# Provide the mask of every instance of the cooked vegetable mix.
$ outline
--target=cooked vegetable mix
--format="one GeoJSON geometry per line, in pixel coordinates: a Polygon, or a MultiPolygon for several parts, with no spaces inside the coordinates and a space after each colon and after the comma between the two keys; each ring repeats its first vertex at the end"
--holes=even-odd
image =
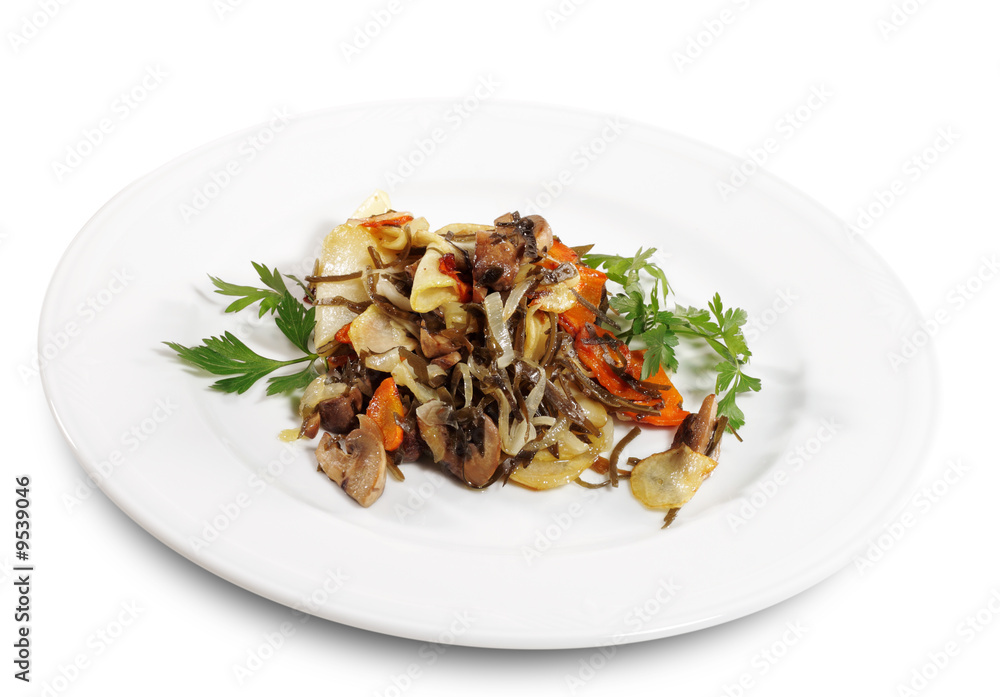
{"type": "Polygon", "coordinates": [[[236,298],[225,310],[234,313],[257,304],[260,316],[267,314],[302,356],[285,361],[260,356],[229,332],[192,347],[166,342],[184,360],[222,378],[211,387],[241,394],[267,375],[267,394],[301,391],[299,438],[321,437],[316,452],[319,468],[362,506],[371,506],[384,490],[387,472],[402,480],[399,464],[426,457],[469,487],[482,488],[500,480],[540,491],[574,482],[593,488],[628,480],[633,493],[645,506],[666,511],[665,527],[715,467],[723,433],[743,426],[744,414],[736,404],[738,394],[760,390],[760,381],[743,372],[751,354],[741,331],[747,313],[724,307],[716,294],[706,310],[679,306],[663,309],[672,290],[663,271],[649,261],[655,249],[640,250],[634,257],[603,255],[564,245],[542,216],[507,213],[488,225],[452,224],[433,232],[425,219],[391,209],[386,193],[376,191],[346,223],[327,235],[312,275],[300,280],[254,262],[262,287],[235,285],[210,276],[217,293],[236,298]],[[697,413],[688,413],[668,374],[678,368],[675,350],[681,339],[692,340],[718,354],[716,395],[709,395],[697,413]],[[640,430],[635,428],[615,446],[614,420],[677,428],[671,449],[619,467],[622,451],[640,430]],[[582,477],[588,470],[607,479],[595,483],[582,477]],[[285,278],[294,281],[304,298],[289,291],[285,278]],[[275,376],[271,373],[292,366],[298,371],[275,376]]]}

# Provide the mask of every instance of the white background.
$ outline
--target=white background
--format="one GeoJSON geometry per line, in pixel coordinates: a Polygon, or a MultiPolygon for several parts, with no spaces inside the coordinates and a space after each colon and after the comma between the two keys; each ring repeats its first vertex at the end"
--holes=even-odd
{"type": "MultiPolygon", "coordinates": [[[[930,694],[973,694],[994,681],[1000,638],[1000,561],[995,542],[1000,475],[991,438],[995,427],[997,283],[971,280],[998,250],[996,217],[1000,52],[996,37],[1000,6],[985,0],[807,3],[790,0],[741,0],[677,3],[626,1],[480,3],[432,0],[325,3],[317,0],[147,3],[101,0],[85,3],[8,0],[0,14],[3,107],[0,236],[5,314],[2,385],[3,465],[0,529],[13,529],[13,478],[27,472],[34,482],[33,681],[29,687],[12,678],[15,597],[8,571],[14,548],[9,532],[0,534],[4,570],[0,662],[3,694],[42,694],[46,683],[66,694],[393,694],[394,681],[409,695],[574,694],[566,677],[586,678],[575,694],[796,695],[863,695],[930,694]],[[81,473],[51,417],[31,364],[44,288],[63,250],[96,209],[131,181],[197,145],[265,120],[276,106],[296,113],[359,102],[428,97],[461,100],[484,75],[501,83],[496,97],[604,111],[667,128],[740,155],[774,135],[781,117],[805,102],[813,88],[833,95],[766,161],[766,168],[860,228],[908,287],[925,315],[944,308],[947,321],[932,339],[942,378],[936,437],[922,464],[921,486],[938,487],[935,504],[907,506],[915,520],[898,541],[883,537],[876,564],[847,567],[826,582],[773,608],[722,626],[675,638],[622,647],[607,661],[593,651],[509,652],[451,648],[431,665],[420,644],[317,621],[300,624],[263,666],[241,682],[234,671],[290,618],[288,610],[221,581],[155,541],[99,493],[71,510],[61,499],[81,473]],[[112,120],[111,132],[68,174],[53,166],[105,117],[112,120]],[[148,70],[161,75],[143,101],[123,112],[119,97],[139,85],[148,70]],[[872,225],[858,215],[898,180],[904,186],[872,225]],[[960,311],[948,300],[961,286],[979,290],[960,311]],[[969,471],[946,486],[943,477],[953,459],[969,471]],[[374,37],[362,35],[374,12],[387,24],[374,37]],[[131,622],[109,646],[99,632],[117,633],[119,618],[131,622]],[[934,160],[914,180],[913,156],[934,160]],[[978,614],[987,623],[970,635],[966,618],[978,614]],[[348,58],[343,46],[366,44],[348,58]],[[82,654],[86,669],[68,668],[82,654]],[[938,129],[954,133],[947,146],[938,129]]],[[[858,386],[858,399],[879,399],[858,386]]]]}

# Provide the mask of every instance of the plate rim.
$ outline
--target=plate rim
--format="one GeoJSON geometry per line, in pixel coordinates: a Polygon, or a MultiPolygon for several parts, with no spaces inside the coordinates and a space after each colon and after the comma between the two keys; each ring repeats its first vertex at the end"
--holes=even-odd
{"type": "MultiPolygon", "coordinates": [[[[625,642],[641,641],[672,636],[713,626],[738,619],[772,607],[820,583],[848,565],[859,549],[905,508],[929,466],[928,457],[920,456],[914,462],[906,493],[884,503],[880,513],[856,539],[845,540],[827,562],[780,584],[782,591],[756,604],[754,609],[733,614],[724,612],[667,632],[655,628],[639,631],[625,638],[625,642]]],[[[265,125],[265,121],[223,135],[172,158],[131,182],[116,193],[93,214],[71,240],[62,254],[47,285],[38,323],[38,350],[44,346],[46,329],[56,320],[56,292],[64,269],[88,241],[100,232],[100,222],[125,199],[148,185],[155,177],[240,136],[254,133],[265,125]]],[[[517,100],[492,99],[485,106],[488,110],[578,117],[626,119],[629,124],[702,152],[734,162],[739,160],[738,156],[688,136],[648,123],[608,112],[517,100]]],[[[143,521],[126,497],[112,495],[106,479],[97,478],[97,487],[120,509],[150,535],[188,560],[242,588],[287,606],[289,595],[265,590],[240,578],[232,561],[196,555],[172,542],[166,533],[143,521]]],[[[919,372],[927,378],[922,393],[928,428],[921,430],[919,443],[912,446],[916,452],[925,452],[935,436],[940,404],[941,377],[936,346],[931,342],[921,349],[919,372]]],[[[450,105],[449,100],[423,98],[408,100],[381,100],[312,110],[295,115],[297,120],[329,118],[353,112],[389,108],[410,110],[435,106],[442,111],[450,105]]],[[[908,288],[876,249],[863,236],[852,239],[852,256],[865,256],[901,293],[900,303],[919,321],[925,318],[908,288]]],[[[48,407],[77,461],[92,481],[95,459],[83,451],[69,431],[54,400],[50,369],[45,365],[40,367],[40,380],[48,407]]],[[[494,638],[470,636],[461,645],[495,648],[565,649],[607,645],[590,639],[574,639],[511,643],[502,635],[494,638]]],[[[846,225],[843,220],[815,199],[770,171],[759,169],[755,175],[781,190],[800,207],[839,225],[846,225]]],[[[322,617],[358,628],[419,640],[426,640],[426,634],[416,631],[401,631],[398,624],[374,621],[370,612],[366,621],[352,621],[346,617],[322,617]]]]}

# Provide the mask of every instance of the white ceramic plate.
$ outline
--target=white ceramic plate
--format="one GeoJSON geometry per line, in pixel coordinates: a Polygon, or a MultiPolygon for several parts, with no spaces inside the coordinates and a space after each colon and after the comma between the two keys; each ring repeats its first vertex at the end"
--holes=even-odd
{"type": "MultiPolygon", "coordinates": [[[[819,206],[770,176],[758,174],[726,201],[717,188],[735,163],[728,156],[682,138],[605,116],[509,104],[482,104],[467,117],[443,102],[395,106],[366,106],[281,120],[214,142],[159,169],[125,189],[94,216],[64,255],[47,294],[40,330],[44,385],[54,413],[82,465],[114,502],[159,540],[216,574],[265,597],[341,623],[405,637],[486,647],[569,648],[644,640],[695,630],[752,613],[798,593],[837,570],[900,509],[914,480],[932,415],[934,372],[927,352],[895,367],[888,360],[919,320],[906,293],[873,252],[819,206]],[[211,392],[209,378],[177,362],[162,340],[192,344],[228,329],[265,354],[284,355],[283,337],[251,316],[223,315],[226,300],[212,293],[207,273],[235,282],[253,283],[252,259],[298,274],[309,272],[319,241],[376,187],[391,189],[396,207],[426,216],[432,223],[489,221],[507,210],[543,212],[563,240],[621,254],[652,244],[683,302],[703,305],[714,292],[751,312],[752,373],[763,378],[764,391],[745,400],[744,443],[726,442],[720,466],[668,530],[660,531],[661,514],[642,508],[626,488],[591,491],[574,486],[542,493],[497,486],[477,493],[463,488],[429,466],[410,465],[404,484],[390,480],[382,500],[363,510],[316,470],[310,443],[281,444],[277,432],[296,425],[292,400],[211,392]]],[[[631,445],[626,454],[646,454],[667,448],[669,432],[653,429],[631,445]]],[[[677,381],[694,406],[708,385],[682,372],[677,381]]]]}

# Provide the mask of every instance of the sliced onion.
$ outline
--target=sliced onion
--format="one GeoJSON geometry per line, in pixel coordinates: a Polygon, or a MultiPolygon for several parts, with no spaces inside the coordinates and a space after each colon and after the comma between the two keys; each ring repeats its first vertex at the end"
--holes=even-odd
{"type": "Polygon", "coordinates": [[[525,400],[526,416],[529,419],[535,415],[541,403],[544,396],[547,382],[546,377],[542,374],[530,392],[525,400]]]}
{"type": "Polygon", "coordinates": [[[490,293],[485,298],[482,304],[486,317],[489,332],[502,353],[496,359],[496,368],[503,369],[510,365],[515,357],[515,353],[510,335],[503,320],[503,308],[500,293],[490,293]]]}
{"type": "Polygon", "coordinates": [[[511,318],[518,307],[521,300],[527,292],[534,284],[534,280],[524,280],[514,286],[509,295],[503,310],[503,321],[506,322],[511,318]]]}
{"type": "Polygon", "coordinates": [[[412,368],[405,361],[400,361],[391,371],[391,375],[398,385],[404,386],[410,390],[421,404],[442,398],[439,393],[417,381],[416,376],[412,368]]]}
{"type": "Polygon", "coordinates": [[[528,439],[528,433],[529,423],[525,420],[519,420],[512,427],[511,422],[511,406],[503,392],[498,390],[495,395],[499,405],[499,413],[498,428],[502,450],[509,455],[516,455],[522,450],[528,439]]]}
{"type": "Polygon", "coordinates": [[[473,382],[470,367],[465,363],[459,363],[456,367],[462,377],[464,385],[464,407],[472,407],[473,391],[473,382]]]}
{"type": "Polygon", "coordinates": [[[534,437],[535,433],[534,427],[526,420],[515,421],[510,431],[512,449],[515,448],[517,452],[522,451],[527,442],[534,437]]]}
{"type": "Polygon", "coordinates": [[[391,281],[383,275],[380,275],[375,287],[377,293],[383,296],[391,302],[395,306],[405,311],[409,312],[413,311],[409,298],[400,292],[391,281]]]}
{"type": "Polygon", "coordinates": [[[469,316],[462,303],[455,301],[443,303],[439,309],[443,310],[445,324],[448,329],[460,328],[464,330],[469,324],[469,316]]]}
{"type": "Polygon", "coordinates": [[[562,439],[569,427],[569,420],[563,415],[542,437],[529,442],[524,446],[523,450],[529,452],[536,452],[547,448],[554,445],[562,439]]]}
{"type": "Polygon", "coordinates": [[[567,430],[562,435],[559,441],[559,453],[561,457],[575,457],[584,453],[592,449],[592,443],[585,442],[567,430]]]}
{"type": "Polygon", "coordinates": [[[401,360],[399,352],[399,347],[395,347],[382,353],[372,354],[366,354],[364,357],[364,365],[370,369],[382,372],[391,373],[401,360]]]}

